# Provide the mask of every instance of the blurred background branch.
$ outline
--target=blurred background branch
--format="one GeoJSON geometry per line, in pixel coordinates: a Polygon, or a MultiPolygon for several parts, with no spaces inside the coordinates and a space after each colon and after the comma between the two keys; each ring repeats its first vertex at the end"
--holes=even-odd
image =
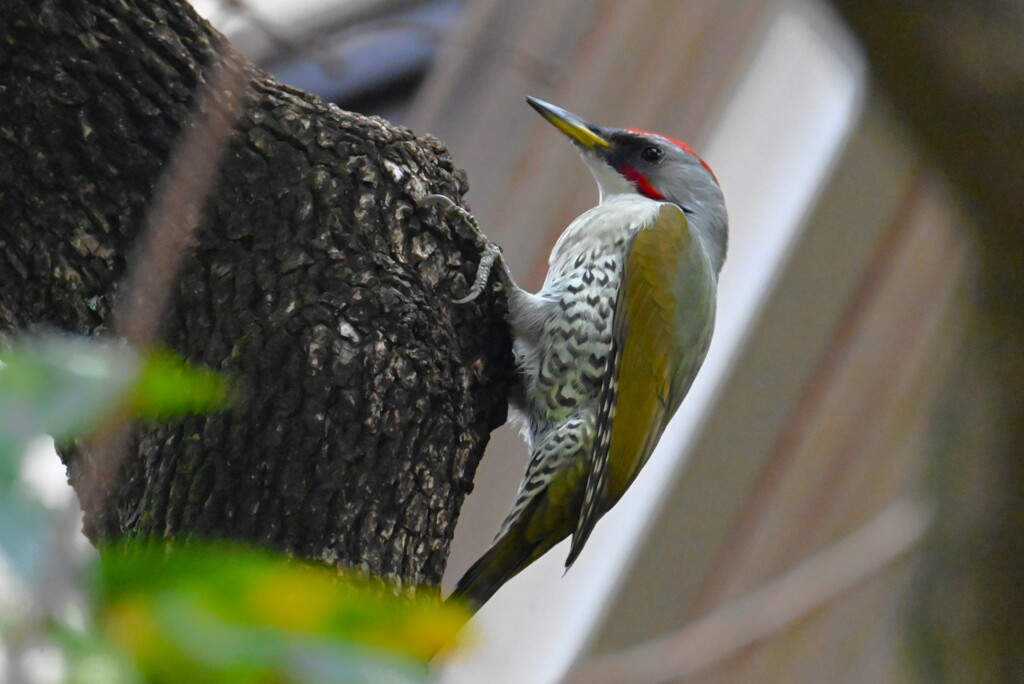
{"type": "Polygon", "coordinates": [[[796,564],[782,576],[742,597],[714,608],[712,612],[678,631],[628,650],[607,654],[581,664],[570,673],[565,684],[659,684],[689,680],[696,674],[719,665],[760,641],[778,634],[815,611],[825,609],[830,602],[884,570],[918,545],[928,526],[930,514],[920,503],[901,501],[889,505],[863,526],[831,546],[796,564]]]}

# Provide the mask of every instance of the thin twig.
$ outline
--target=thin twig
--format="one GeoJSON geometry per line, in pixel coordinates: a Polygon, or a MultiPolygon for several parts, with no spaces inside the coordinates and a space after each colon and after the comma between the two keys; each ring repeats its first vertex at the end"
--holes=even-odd
{"type": "Polygon", "coordinates": [[[594,658],[575,668],[566,679],[568,684],[651,684],[681,680],[721,663],[742,650],[785,629],[880,572],[915,547],[920,541],[929,525],[931,513],[924,505],[900,500],[888,506],[855,532],[796,566],[780,577],[675,632],[632,648],[594,658]]]}
{"type": "MultiPolygon", "coordinates": [[[[155,341],[163,312],[170,297],[180,262],[199,222],[202,210],[215,184],[219,158],[243,109],[249,74],[241,60],[227,60],[215,67],[206,85],[196,98],[196,108],[184,131],[159,185],[147,216],[146,226],[132,257],[120,292],[121,299],[115,313],[115,333],[141,350],[155,341]]],[[[76,488],[85,515],[87,536],[95,540],[93,527],[106,504],[115,476],[127,454],[131,426],[121,423],[105,431],[103,437],[83,456],[82,473],[76,488]]]]}
{"type": "Polygon", "coordinates": [[[181,257],[199,221],[201,212],[214,185],[220,155],[242,110],[247,73],[237,66],[218,65],[208,84],[197,98],[198,106],[167,168],[152,204],[140,245],[134,253],[122,289],[122,299],[115,315],[117,334],[136,346],[148,346],[155,338],[158,325],[170,293],[181,257]]]}

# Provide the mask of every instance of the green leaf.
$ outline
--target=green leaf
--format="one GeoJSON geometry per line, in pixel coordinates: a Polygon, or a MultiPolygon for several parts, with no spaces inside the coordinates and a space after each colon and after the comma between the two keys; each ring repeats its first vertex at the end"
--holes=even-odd
{"type": "Polygon", "coordinates": [[[15,449],[29,439],[40,434],[51,434],[58,442],[84,436],[107,420],[128,413],[160,419],[176,415],[205,412],[224,407],[228,397],[228,383],[212,371],[191,366],[174,354],[165,350],[147,352],[141,356],[127,344],[69,336],[50,335],[23,340],[0,353],[5,367],[0,368],[0,448],[15,449]]]}
{"type": "Polygon", "coordinates": [[[160,419],[176,415],[210,412],[225,407],[229,397],[228,383],[223,377],[212,371],[190,365],[175,354],[167,350],[151,351],[144,357],[141,370],[131,402],[133,413],[147,418],[160,419]]]}
{"type": "Polygon", "coordinates": [[[182,681],[249,682],[272,676],[291,682],[422,682],[427,673],[423,664],[453,640],[468,615],[435,599],[396,598],[377,583],[339,576],[336,570],[283,559],[264,552],[227,545],[177,547],[168,554],[163,547],[109,548],[101,554],[101,621],[110,635],[134,655],[141,672],[158,679],[189,673],[182,681]]]}

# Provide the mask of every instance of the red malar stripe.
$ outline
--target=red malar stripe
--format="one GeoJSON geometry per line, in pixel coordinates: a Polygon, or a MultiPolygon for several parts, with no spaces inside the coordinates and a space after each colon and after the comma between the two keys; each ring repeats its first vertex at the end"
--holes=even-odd
{"type": "Polygon", "coordinates": [[[620,173],[633,184],[637,191],[646,197],[656,200],[665,200],[665,198],[658,190],[653,187],[648,178],[632,166],[626,165],[619,169],[620,173]]]}

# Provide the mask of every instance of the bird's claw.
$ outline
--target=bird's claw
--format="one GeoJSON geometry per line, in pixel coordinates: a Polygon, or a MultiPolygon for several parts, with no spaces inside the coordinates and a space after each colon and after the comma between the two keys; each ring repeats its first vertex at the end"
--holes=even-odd
{"type": "Polygon", "coordinates": [[[428,208],[433,207],[440,207],[444,208],[446,212],[452,207],[457,206],[450,198],[442,194],[431,194],[425,196],[418,201],[419,206],[428,208]]]}
{"type": "MultiPolygon", "coordinates": [[[[484,248],[481,257],[474,282],[470,289],[469,294],[464,297],[454,300],[454,304],[462,304],[469,303],[477,299],[486,287],[495,263],[497,260],[501,259],[501,248],[494,243],[488,242],[484,248]]],[[[502,267],[504,267],[503,260],[502,267]]]]}
{"type": "Polygon", "coordinates": [[[506,282],[511,283],[511,278],[503,258],[501,248],[486,238],[474,217],[448,197],[440,194],[432,194],[424,197],[418,202],[421,207],[435,207],[443,211],[447,218],[460,221],[474,237],[481,250],[481,257],[475,278],[468,294],[464,297],[453,300],[455,304],[465,304],[476,300],[485,289],[496,263],[499,267],[500,286],[504,287],[506,282]]]}
{"type": "Polygon", "coordinates": [[[489,243],[479,226],[475,218],[467,211],[457,204],[450,198],[441,194],[430,194],[419,200],[419,206],[430,208],[435,207],[441,210],[447,219],[460,222],[469,230],[478,246],[482,248],[489,243]]]}

